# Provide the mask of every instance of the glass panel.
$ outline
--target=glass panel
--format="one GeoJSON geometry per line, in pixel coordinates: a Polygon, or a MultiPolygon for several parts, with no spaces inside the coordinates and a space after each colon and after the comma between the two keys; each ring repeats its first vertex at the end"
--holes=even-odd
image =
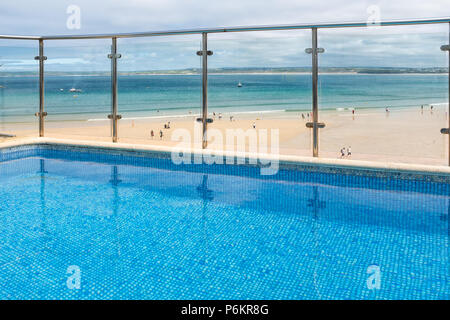
{"type": "Polygon", "coordinates": [[[325,48],[325,53],[320,55],[319,60],[321,74],[319,78],[320,100],[320,120],[326,123],[326,129],[321,129],[320,142],[320,156],[334,158],[341,157],[354,159],[440,165],[447,164],[447,137],[439,133],[440,129],[446,126],[448,114],[448,91],[447,56],[440,50],[440,46],[448,42],[448,25],[429,25],[427,26],[411,26],[366,28],[350,30],[344,29],[327,29],[319,30],[319,46],[325,48]],[[348,147],[352,154],[348,156],[348,147]]]}
{"type": "Polygon", "coordinates": [[[66,41],[46,41],[45,54],[48,58],[45,67],[45,109],[48,114],[46,118],[45,133],[46,137],[111,141],[111,122],[107,117],[111,112],[111,60],[107,57],[111,50],[111,40],[93,40],[91,41],[66,41]]]}
{"type": "Polygon", "coordinates": [[[5,41],[0,42],[0,142],[12,140],[11,136],[22,137],[34,137],[38,136],[38,123],[34,114],[39,110],[39,86],[38,63],[34,58],[38,53],[38,41],[5,41]]]}
{"type": "MultiPolygon", "coordinates": [[[[281,154],[311,156],[311,132],[306,127],[312,102],[311,93],[311,56],[305,53],[305,49],[311,46],[311,30],[297,30],[292,31],[235,33],[231,34],[210,34],[209,39],[209,47],[214,53],[209,60],[209,110],[214,122],[210,127],[221,130],[226,137],[225,129],[239,129],[246,130],[255,128],[259,136],[266,133],[258,129],[267,129],[267,135],[269,140],[268,151],[270,152],[271,143],[269,138],[273,129],[279,130],[279,146],[281,154]]],[[[232,150],[234,146],[226,146],[232,150]]]]}
{"type": "Polygon", "coordinates": [[[118,64],[119,74],[119,113],[124,117],[119,122],[119,141],[126,143],[152,144],[163,145],[174,145],[178,143],[172,140],[172,134],[174,129],[187,129],[192,133],[195,119],[201,111],[201,73],[199,67],[199,57],[196,53],[199,49],[201,35],[191,36],[145,38],[139,39],[118,39],[118,52],[123,55],[118,64]]]}

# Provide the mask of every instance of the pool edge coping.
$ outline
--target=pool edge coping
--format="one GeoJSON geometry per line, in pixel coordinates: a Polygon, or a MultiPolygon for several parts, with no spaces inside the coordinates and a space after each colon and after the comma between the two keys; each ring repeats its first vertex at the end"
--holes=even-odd
{"type": "MultiPolygon", "coordinates": [[[[295,165],[326,167],[372,171],[397,172],[413,174],[421,174],[445,176],[450,176],[450,167],[443,166],[398,163],[392,162],[380,162],[357,160],[318,158],[289,155],[281,155],[250,153],[244,153],[214,150],[214,155],[224,157],[229,156],[248,159],[262,159],[268,161],[279,161],[280,165],[286,165],[290,166],[295,165]]],[[[211,150],[206,149],[186,148],[163,146],[147,145],[120,143],[79,140],[63,139],[40,137],[42,138],[27,138],[6,142],[0,143],[0,150],[15,147],[30,145],[48,145],[80,147],[89,147],[99,149],[138,152],[143,152],[170,153],[178,151],[189,152],[194,155],[198,154],[206,155],[211,154],[211,150]]]]}

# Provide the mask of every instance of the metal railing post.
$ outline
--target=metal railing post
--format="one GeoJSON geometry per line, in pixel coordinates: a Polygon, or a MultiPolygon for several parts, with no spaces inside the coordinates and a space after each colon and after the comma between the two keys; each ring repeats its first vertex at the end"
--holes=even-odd
{"type": "Polygon", "coordinates": [[[448,53],[448,57],[449,61],[448,66],[449,70],[448,71],[449,80],[448,85],[448,108],[447,113],[448,127],[446,128],[442,128],[441,131],[442,134],[447,134],[448,136],[448,165],[450,166],[450,22],[449,24],[449,44],[441,46],[441,50],[443,51],[447,51],[448,53]]]}
{"type": "Polygon", "coordinates": [[[313,137],[312,141],[313,147],[313,157],[318,157],[319,151],[319,128],[324,128],[326,124],[318,122],[318,58],[318,53],[324,53],[324,48],[318,48],[318,43],[317,28],[313,27],[312,30],[312,48],[306,48],[305,52],[312,55],[312,111],[313,115],[312,116],[313,122],[307,122],[306,126],[313,129],[313,137]]]}
{"type": "Polygon", "coordinates": [[[201,120],[202,124],[202,147],[203,149],[207,148],[207,133],[208,113],[208,66],[207,57],[213,54],[213,52],[208,50],[207,43],[207,33],[202,33],[202,50],[197,52],[197,56],[198,55],[202,57],[202,116],[201,120]]]}
{"type": "Polygon", "coordinates": [[[118,114],[118,101],[117,99],[118,89],[117,66],[117,61],[122,55],[117,53],[117,37],[112,37],[111,53],[107,57],[111,59],[111,105],[112,103],[111,113],[108,117],[112,122],[112,140],[114,143],[118,141],[118,121],[123,117],[118,114]]]}
{"type": "Polygon", "coordinates": [[[34,58],[39,61],[39,112],[35,113],[36,116],[39,117],[39,137],[44,137],[45,130],[44,129],[44,121],[47,114],[44,110],[44,95],[45,91],[44,84],[44,61],[48,59],[44,54],[44,42],[41,38],[39,41],[39,55],[34,58]]]}

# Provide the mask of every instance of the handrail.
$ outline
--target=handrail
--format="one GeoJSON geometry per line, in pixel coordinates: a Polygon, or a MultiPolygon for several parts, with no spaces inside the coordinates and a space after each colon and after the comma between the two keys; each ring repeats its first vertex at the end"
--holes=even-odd
{"type": "MultiPolygon", "coordinates": [[[[197,53],[201,53],[203,60],[202,68],[203,82],[202,112],[203,134],[202,147],[206,149],[207,145],[206,131],[208,122],[207,113],[207,56],[213,53],[207,50],[207,37],[208,33],[240,32],[308,29],[312,30],[312,47],[305,50],[312,55],[313,122],[306,123],[307,127],[313,129],[313,156],[318,158],[319,148],[318,129],[323,128],[326,124],[318,122],[318,53],[324,52],[324,48],[318,48],[317,33],[318,29],[333,28],[383,27],[388,26],[413,25],[435,24],[448,23],[450,28],[450,17],[445,18],[437,18],[413,20],[381,21],[373,24],[368,22],[307,24],[237,27],[206,29],[200,29],[144,32],[130,33],[108,34],[63,35],[43,36],[0,35],[0,39],[27,40],[39,40],[39,54],[36,58],[39,62],[40,103],[39,112],[35,114],[39,117],[39,132],[40,136],[44,136],[44,119],[47,114],[44,110],[44,62],[46,58],[44,55],[44,40],[68,40],[91,39],[112,39],[112,50],[110,56],[112,63],[111,69],[112,99],[112,114],[108,116],[112,121],[112,129],[113,142],[118,142],[118,137],[117,130],[118,126],[117,121],[122,117],[117,114],[118,109],[117,102],[117,59],[121,57],[117,52],[117,38],[128,38],[162,36],[197,34],[202,34],[203,49],[197,53]]],[[[445,44],[440,48],[444,51],[448,51],[450,44],[445,44]]],[[[449,134],[449,128],[443,128],[440,133],[449,134]]],[[[449,150],[448,154],[450,167],[450,138],[449,141],[449,150]]],[[[449,91],[450,89],[450,72],[449,74],[449,91]]],[[[450,65],[450,53],[449,55],[449,67],[450,65]]],[[[450,102],[449,104],[449,115],[450,113],[450,102]]]]}
{"type": "Polygon", "coordinates": [[[180,35],[211,33],[240,32],[261,31],[292,30],[300,29],[325,28],[350,28],[363,27],[386,26],[413,25],[450,23],[450,17],[445,18],[410,20],[401,20],[381,21],[375,24],[364,22],[334,23],[310,24],[279,25],[236,27],[225,27],[213,28],[187,29],[163,31],[157,31],[126,33],[108,34],[90,34],[68,35],[29,36],[21,35],[0,35],[0,39],[31,40],[70,40],[93,39],[127,38],[161,36],[180,35]]]}
{"type": "Polygon", "coordinates": [[[12,35],[0,35],[0,39],[4,39],[19,40],[39,40],[42,38],[39,36],[30,36],[12,35]]]}

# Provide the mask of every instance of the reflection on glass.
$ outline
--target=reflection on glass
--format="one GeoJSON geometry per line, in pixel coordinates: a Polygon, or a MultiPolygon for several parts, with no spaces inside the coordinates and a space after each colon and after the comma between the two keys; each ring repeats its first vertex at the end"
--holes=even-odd
{"type": "Polygon", "coordinates": [[[39,103],[38,84],[38,64],[34,59],[38,51],[37,46],[29,42],[24,44],[24,46],[20,46],[20,41],[0,43],[0,141],[7,141],[14,137],[35,136],[38,134],[37,127],[37,121],[34,115],[38,110],[39,103]]]}
{"type": "Polygon", "coordinates": [[[304,127],[310,116],[311,104],[311,63],[310,56],[304,53],[305,48],[310,47],[311,39],[311,32],[304,30],[296,31],[233,34],[229,35],[209,35],[209,48],[215,53],[209,60],[209,107],[210,115],[215,121],[211,127],[222,131],[225,137],[227,129],[242,130],[256,129],[279,130],[279,138],[280,154],[290,154],[311,155],[310,130],[304,127]]]}
{"type": "Polygon", "coordinates": [[[96,139],[106,141],[110,141],[111,132],[110,127],[110,122],[107,117],[111,112],[111,61],[107,58],[110,51],[110,41],[102,40],[101,41],[77,42],[69,42],[63,41],[46,45],[45,54],[48,58],[45,65],[45,109],[48,114],[46,118],[46,136],[51,137],[85,139],[96,139]]]}
{"type": "Polygon", "coordinates": [[[320,143],[320,155],[324,157],[443,165],[447,165],[447,139],[438,131],[448,122],[448,77],[447,58],[439,49],[441,44],[448,41],[448,26],[442,25],[432,26],[407,26],[383,28],[366,28],[350,30],[319,30],[319,45],[325,48],[325,53],[321,55],[319,60],[321,74],[319,78],[320,110],[320,119],[328,126],[321,130],[320,143]]]}
{"type": "Polygon", "coordinates": [[[126,142],[172,145],[171,137],[173,130],[182,128],[192,131],[194,120],[201,112],[201,72],[200,58],[196,54],[199,49],[201,38],[200,34],[195,36],[164,37],[137,39],[119,39],[118,46],[122,57],[118,63],[119,75],[119,110],[123,118],[119,123],[119,141],[126,142]]]}

